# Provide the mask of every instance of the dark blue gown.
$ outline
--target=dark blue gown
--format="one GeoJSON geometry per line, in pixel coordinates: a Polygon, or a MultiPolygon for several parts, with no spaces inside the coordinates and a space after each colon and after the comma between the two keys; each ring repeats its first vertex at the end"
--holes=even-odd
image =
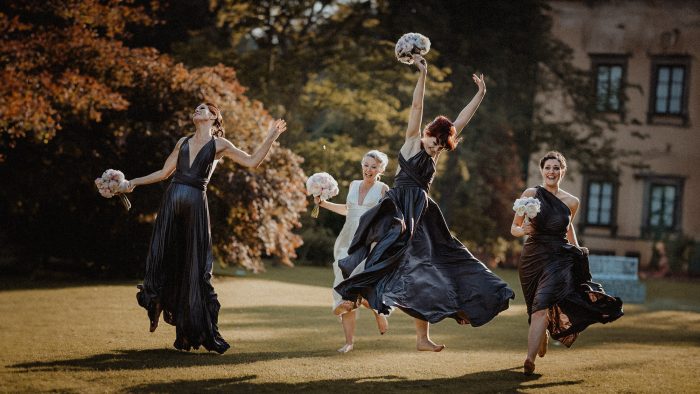
{"type": "Polygon", "coordinates": [[[363,215],[348,252],[348,257],[339,261],[339,265],[346,279],[334,288],[344,299],[355,301],[361,295],[378,313],[388,314],[393,307],[398,307],[413,317],[434,323],[450,317],[461,323],[469,322],[474,327],[483,325],[509,306],[509,300],[514,298],[514,291],[503,281],[472,255],[464,245],[451,235],[439,207],[427,194],[435,172],[435,162],[421,146],[421,151],[406,161],[399,153],[400,171],[395,180],[395,184],[378,204],[363,215]],[[356,266],[366,258],[365,270],[347,278],[356,266]]]}
{"type": "Polygon", "coordinates": [[[224,353],[230,346],[221,336],[217,327],[220,304],[211,282],[213,263],[212,246],[206,188],[214,168],[216,149],[215,137],[201,148],[190,167],[189,136],[181,145],[173,178],[163,198],[153,230],[146,266],[146,274],[137,296],[138,303],[148,311],[149,317],[157,316],[157,304],[161,305],[164,321],[176,327],[175,348],[183,350],[204,346],[207,350],[224,353]]]}
{"type": "Polygon", "coordinates": [[[524,244],[519,267],[519,274],[529,317],[534,312],[546,309],[550,318],[548,329],[552,337],[568,347],[572,345],[580,332],[593,323],[607,323],[617,319],[623,315],[622,301],[618,298],[607,295],[600,284],[592,282],[587,257],[580,248],[568,243],[566,236],[571,217],[571,211],[565,203],[544,188],[537,185],[536,197],[540,202],[540,212],[530,221],[535,231],[524,244]]]}

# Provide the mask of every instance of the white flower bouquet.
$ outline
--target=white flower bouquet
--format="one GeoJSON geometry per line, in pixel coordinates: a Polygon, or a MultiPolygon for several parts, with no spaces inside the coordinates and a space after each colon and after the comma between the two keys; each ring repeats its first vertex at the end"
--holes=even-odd
{"type": "Polygon", "coordinates": [[[408,64],[413,64],[413,55],[418,54],[422,56],[429,52],[431,43],[429,39],[421,34],[417,33],[405,33],[397,42],[395,48],[395,53],[398,60],[403,63],[408,64]]]}
{"type": "MultiPolygon", "coordinates": [[[[306,183],[307,193],[321,199],[319,200],[325,201],[335,196],[339,193],[338,184],[336,180],[329,174],[324,172],[316,173],[309,177],[306,183]]],[[[311,217],[317,218],[319,213],[319,205],[316,204],[311,213],[311,217]]]]}
{"type": "Polygon", "coordinates": [[[101,195],[106,198],[111,198],[118,195],[127,211],[131,208],[131,204],[127,197],[122,193],[119,192],[120,186],[127,182],[124,175],[121,171],[109,169],[103,173],[101,177],[95,179],[95,183],[101,195]]]}
{"type": "Polygon", "coordinates": [[[531,219],[537,216],[540,211],[541,207],[540,201],[536,198],[532,197],[524,197],[515,200],[513,207],[513,209],[518,216],[527,216],[527,218],[531,219]]]}

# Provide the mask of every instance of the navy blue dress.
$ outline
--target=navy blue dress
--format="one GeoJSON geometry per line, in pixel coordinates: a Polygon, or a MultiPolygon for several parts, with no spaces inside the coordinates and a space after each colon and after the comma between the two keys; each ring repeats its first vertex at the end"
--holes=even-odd
{"type": "Polygon", "coordinates": [[[378,204],[363,215],[346,258],[339,261],[339,265],[346,279],[334,288],[344,299],[355,301],[361,296],[379,313],[389,314],[393,307],[397,307],[414,317],[434,324],[450,316],[462,324],[468,322],[474,327],[483,325],[509,306],[509,300],[514,298],[513,290],[481,262],[473,256],[461,242],[452,236],[437,204],[427,194],[435,172],[435,162],[421,146],[421,151],[408,160],[399,154],[401,170],[395,179],[395,184],[378,204]],[[348,278],[356,266],[366,259],[365,270],[348,278]]]}
{"type": "Polygon", "coordinates": [[[212,245],[206,188],[214,168],[216,145],[214,137],[198,152],[190,168],[189,136],[181,144],[174,176],[163,198],[153,230],[146,266],[146,274],[137,296],[138,303],[148,311],[150,317],[157,316],[156,307],[161,305],[164,321],[176,327],[175,348],[183,350],[197,349],[201,346],[208,350],[224,353],[230,346],[221,336],[218,330],[218,316],[220,305],[211,282],[213,263],[212,245]]]}

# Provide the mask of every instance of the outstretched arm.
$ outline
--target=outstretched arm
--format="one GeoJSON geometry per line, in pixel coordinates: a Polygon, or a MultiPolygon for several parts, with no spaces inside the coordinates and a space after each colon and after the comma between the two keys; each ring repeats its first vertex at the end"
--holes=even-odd
{"type": "Polygon", "coordinates": [[[334,203],[327,201],[322,200],[317,195],[314,199],[315,201],[320,207],[325,208],[331,211],[341,215],[346,216],[348,212],[347,204],[340,204],[334,203]]]}
{"type": "Polygon", "coordinates": [[[427,63],[423,57],[419,55],[413,55],[414,61],[419,70],[419,77],[416,86],[414,90],[412,104],[406,131],[406,140],[414,138],[420,137],[420,126],[422,121],[424,96],[425,90],[425,85],[427,70],[427,63]]]}
{"type": "Polygon", "coordinates": [[[129,193],[133,191],[136,186],[144,185],[159,182],[170,177],[175,170],[177,165],[178,153],[182,144],[186,137],[182,137],[178,142],[173,150],[166,160],[162,169],[154,172],[146,176],[133,179],[126,183],[126,189],[121,190],[119,191],[129,193]]]}
{"type": "Polygon", "coordinates": [[[459,114],[457,118],[454,123],[457,134],[459,134],[469,122],[477,110],[486,92],[485,82],[483,74],[479,77],[474,73],[472,77],[478,87],[478,91],[471,101],[468,104],[459,114]]]}
{"type": "Polygon", "coordinates": [[[231,158],[237,163],[245,167],[258,167],[265,158],[269,151],[273,142],[286,130],[286,122],[281,119],[270,122],[270,124],[267,137],[252,155],[236,147],[229,141],[225,139],[220,139],[224,145],[221,155],[231,158]]]}

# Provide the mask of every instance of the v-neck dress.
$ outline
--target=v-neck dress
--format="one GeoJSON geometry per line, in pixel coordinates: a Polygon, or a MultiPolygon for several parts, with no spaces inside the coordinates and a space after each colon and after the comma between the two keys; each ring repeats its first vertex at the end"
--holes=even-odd
{"type": "Polygon", "coordinates": [[[569,243],[566,237],[568,227],[571,221],[571,210],[563,201],[541,186],[537,186],[535,196],[540,202],[540,212],[530,220],[535,232],[525,241],[519,264],[519,276],[527,307],[528,317],[540,310],[547,310],[549,317],[548,329],[552,337],[568,347],[572,345],[580,332],[593,323],[607,323],[617,319],[623,315],[622,301],[618,298],[607,295],[599,284],[592,282],[587,258],[581,249],[569,243]]]}
{"type": "Polygon", "coordinates": [[[485,324],[508,307],[510,299],[514,298],[514,292],[508,285],[471,254],[467,248],[452,235],[437,204],[427,194],[435,172],[435,162],[422,147],[419,152],[407,160],[399,153],[400,171],[396,177],[394,185],[380,202],[361,217],[360,223],[346,257],[340,260],[338,264],[346,279],[334,288],[346,300],[356,301],[360,297],[365,298],[372,308],[383,314],[389,314],[392,308],[398,307],[411,316],[433,323],[449,318],[476,326],[485,324]],[[363,260],[366,264],[363,271],[350,275],[363,260]]]}
{"type": "MultiPolygon", "coordinates": [[[[353,181],[350,185],[346,201],[348,211],[344,225],[335,242],[334,249],[334,261],[333,265],[334,277],[333,287],[337,286],[344,279],[341,271],[337,264],[339,260],[348,256],[347,250],[359,225],[359,220],[362,215],[371,208],[375,206],[382,197],[382,189],[386,186],[383,182],[377,181],[367,192],[361,205],[359,199],[359,191],[362,181],[353,181]]],[[[341,296],[333,289],[333,310],[343,301],[341,296]]],[[[360,263],[354,271],[357,272],[364,270],[364,263],[360,263]]]]}
{"type": "Polygon", "coordinates": [[[215,167],[216,142],[214,137],[202,147],[190,165],[190,136],[181,143],[175,172],[162,200],[155,223],[146,263],[146,274],[137,296],[138,303],[153,315],[160,302],[165,322],[176,327],[175,348],[183,350],[204,346],[207,350],[224,353],[230,346],[221,336],[218,330],[218,316],[220,305],[211,282],[213,263],[212,245],[206,188],[215,167]]]}

